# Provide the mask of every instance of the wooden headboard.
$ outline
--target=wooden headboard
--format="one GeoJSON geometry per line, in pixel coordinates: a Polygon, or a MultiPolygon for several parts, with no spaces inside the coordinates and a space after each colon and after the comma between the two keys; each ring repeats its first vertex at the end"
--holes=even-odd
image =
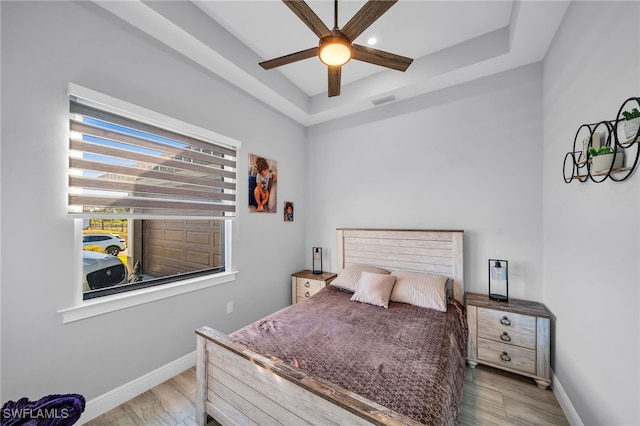
{"type": "Polygon", "coordinates": [[[464,305],[463,241],[464,230],[413,230],[337,228],[337,273],[345,267],[354,264],[372,265],[389,270],[396,269],[445,275],[452,279],[454,298],[464,305]]]}

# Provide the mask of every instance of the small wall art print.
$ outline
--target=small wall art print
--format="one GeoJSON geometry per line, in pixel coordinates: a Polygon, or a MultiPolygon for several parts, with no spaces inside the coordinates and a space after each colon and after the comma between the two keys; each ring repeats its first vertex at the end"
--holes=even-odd
{"type": "Polygon", "coordinates": [[[268,213],[277,213],[277,161],[255,154],[249,154],[248,186],[248,204],[249,212],[268,213]]]}
{"type": "Polygon", "coordinates": [[[294,206],[293,202],[289,201],[285,201],[284,204],[284,221],[287,222],[292,222],[294,219],[294,206]]]}

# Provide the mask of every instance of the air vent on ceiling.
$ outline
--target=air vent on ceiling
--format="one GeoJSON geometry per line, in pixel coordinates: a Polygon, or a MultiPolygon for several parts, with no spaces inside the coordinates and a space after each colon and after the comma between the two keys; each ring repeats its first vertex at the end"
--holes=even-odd
{"type": "Polygon", "coordinates": [[[392,95],[385,96],[371,101],[373,105],[378,106],[398,100],[398,99],[395,94],[390,94],[392,95]]]}

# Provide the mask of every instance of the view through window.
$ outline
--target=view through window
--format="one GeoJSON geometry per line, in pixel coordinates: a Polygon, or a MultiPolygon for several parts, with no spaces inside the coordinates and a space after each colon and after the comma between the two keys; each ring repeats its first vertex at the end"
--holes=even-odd
{"type": "Polygon", "coordinates": [[[175,279],[205,273],[224,272],[224,222],[211,220],[167,219],[136,220],[120,219],[88,219],[83,222],[86,226],[83,230],[83,294],[88,298],[174,281],[175,279]]]}

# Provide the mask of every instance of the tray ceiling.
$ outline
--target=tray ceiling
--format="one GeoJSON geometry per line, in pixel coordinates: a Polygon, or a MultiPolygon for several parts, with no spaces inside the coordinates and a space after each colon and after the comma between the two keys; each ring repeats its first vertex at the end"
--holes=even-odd
{"type": "MultiPolygon", "coordinates": [[[[125,1],[95,0],[97,4],[227,81],[304,125],[311,125],[374,108],[381,104],[405,99],[542,60],[568,7],[569,1],[450,1],[400,0],[354,41],[366,46],[370,37],[377,38],[374,48],[414,58],[414,62],[405,73],[353,60],[343,66],[341,96],[327,98],[327,68],[315,57],[267,71],[258,66],[258,62],[317,46],[318,38],[279,0],[190,1],[125,1]]],[[[333,25],[333,0],[314,0],[306,2],[330,29],[333,25]]],[[[343,26],[364,4],[364,0],[341,0],[339,4],[339,27],[343,26]]]]}

